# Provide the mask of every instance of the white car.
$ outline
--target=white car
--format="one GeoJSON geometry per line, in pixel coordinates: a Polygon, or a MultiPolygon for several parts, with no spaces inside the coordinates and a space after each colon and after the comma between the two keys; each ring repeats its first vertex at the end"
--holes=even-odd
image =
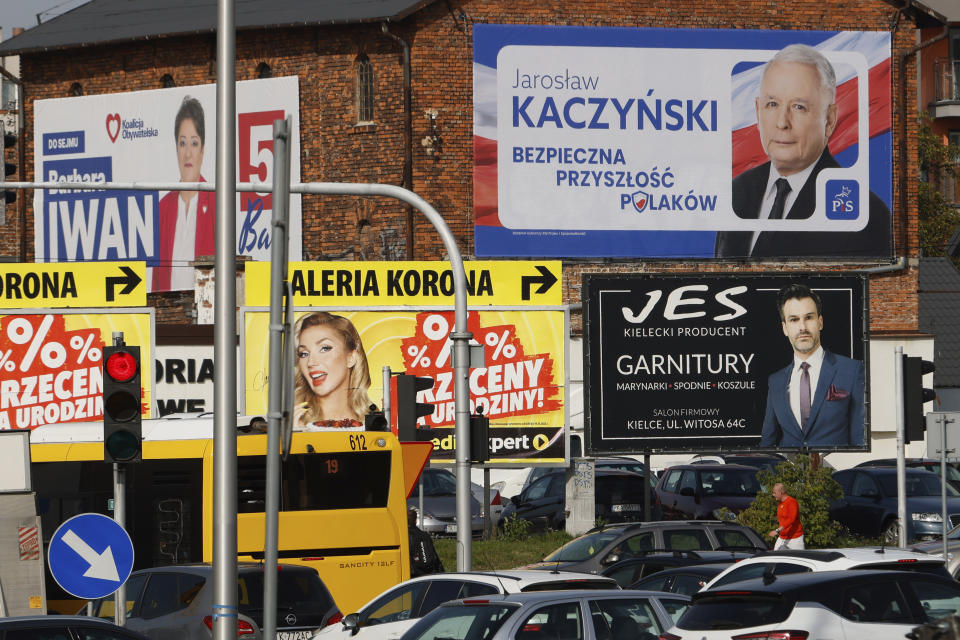
{"type": "Polygon", "coordinates": [[[503,571],[438,573],[411,579],[388,590],[365,605],[359,611],[343,618],[342,623],[328,626],[312,637],[322,640],[378,640],[398,638],[422,617],[444,602],[457,599],[499,594],[538,591],[598,589],[619,589],[618,585],[613,579],[595,575],[570,572],[548,572],[533,570],[507,570],[503,571]]]}
{"type": "Polygon", "coordinates": [[[729,640],[733,638],[792,640],[872,640],[902,638],[917,626],[954,615],[960,608],[960,584],[953,579],[922,572],[900,571],[846,570],[763,577],[736,582],[721,588],[695,593],[689,606],[674,626],[659,636],[660,640],[729,640]]]}
{"type": "Polygon", "coordinates": [[[942,558],[914,551],[876,547],[834,549],[782,551],[770,551],[736,562],[708,582],[700,591],[720,588],[737,581],[769,575],[779,576],[787,574],[854,569],[900,570],[926,572],[948,577],[942,558]]]}

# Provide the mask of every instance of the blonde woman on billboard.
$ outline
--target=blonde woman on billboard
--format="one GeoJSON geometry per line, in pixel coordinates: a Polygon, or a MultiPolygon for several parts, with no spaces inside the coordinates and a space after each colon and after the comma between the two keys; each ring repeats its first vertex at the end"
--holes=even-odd
{"type": "MultiPolygon", "coordinates": [[[[214,255],[215,192],[206,191],[170,191],[159,202],[159,262],[153,267],[152,286],[151,291],[194,289],[192,262],[199,256],[214,255]]],[[[183,100],[175,118],[175,141],[181,182],[204,182],[201,172],[205,146],[205,128],[203,107],[197,99],[187,95],[183,100]]]]}
{"type": "Polygon", "coordinates": [[[349,319],[326,312],[314,312],[299,319],[295,326],[296,356],[293,423],[297,429],[362,427],[371,403],[368,394],[370,378],[366,355],[358,332],[349,319]]]}

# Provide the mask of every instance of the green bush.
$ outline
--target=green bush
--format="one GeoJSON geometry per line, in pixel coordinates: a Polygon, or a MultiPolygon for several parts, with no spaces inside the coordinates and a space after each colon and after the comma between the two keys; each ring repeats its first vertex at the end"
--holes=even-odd
{"type": "Polygon", "coordinates": [[[774,484],[782,482],[788,494],[797,500],[804,534],[805,547],[810,548],[839,547],[849,543],[849,536],[842,526],[829,518],[829,506],[832,501],[843,497],[842,487],[832,478],[832,470],[821,465],[814,466],[810,455],[797,455],[794,459],[777,465],[776,473],[761,469],[757,477],[764,489],[750,506],[738,515],[737,521],[751,527],[764,536],[778,526],[776,514],[777,503],[770,492],[774,484]]]}
{"type": "Polygon", "coordinates": [[[504,520],[503,526],[498,537],[504,540],[518,542],[525,540],[529,537],[529,533],[532,523],[527,520],[519,518],[514,515],[504,520]]]}

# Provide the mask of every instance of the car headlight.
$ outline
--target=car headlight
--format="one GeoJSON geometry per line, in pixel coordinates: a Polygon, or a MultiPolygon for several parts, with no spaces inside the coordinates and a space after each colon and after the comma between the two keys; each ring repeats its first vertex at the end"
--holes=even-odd
{"type": "Polygon", "coordinates": [[[943,520],[942,515],[937,512],[930,512],[926,513],[912,513],[911,516],[912,520],[916,521],[925,522],[942,522],[943,520]]]}

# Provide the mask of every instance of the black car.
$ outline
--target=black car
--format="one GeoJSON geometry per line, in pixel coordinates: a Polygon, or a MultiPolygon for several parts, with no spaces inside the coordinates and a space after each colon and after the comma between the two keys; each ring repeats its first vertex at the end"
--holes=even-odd
{"type": "Polygon", "coordinates": [[[631,557],[638,557],[665,551],[708,551],[715,550],[754,553],[768,548],[767,544],[759,534],[749,527],[740,524],[718,521],[659,521],[655,522],[612,524],[596,528],[574,539],[547,555],[542,561],[522,568],[599,573],[610,566],[631,557]]]}
{"type": "Polygon", "coordinates": [[[648,555],[624,559],[603,569],[600,573],[605,576],[614,578],[622,588],[636,588],[631,585],[649,576],[663,572],[664,570],[709,563],[724,562],[723,566],[727,566],[738,559],[753,556],[749,553],[724,551],[674,551],[670,552],[653,552],[648,555]]]}
{"type": "Polygon", "coordinates": [[[666,569],[649,575],[625,587],[632,590],[641,590],[660,591],[690,595],[697,592],[710,581],[730,566],[730,562],[720,562],[682,566],[666,569]]]}
{"type": "Polygon", "coordinates": [[[693,457],[688,464],[734,464],[750,466],[775,472],[777,465],[788,460],[783,454],[773,453],[719,453],[717,454],[699,454],[693,457]]]}
{"type": "MultiPolygon", "coordinates": [[[[916,468],[926,470],[935,473],[939,476],[941,473],[941,461],[929,458],[905,458],[905,466],[908,468],[916,468]]],[[[960,490],[960,470],[948,462],[945,466],[947,471],[946,478],[948,483],[955,489],[960,490]]],[[[872,466],[881,467],[897,467],[897,460],[894,458],[868,460],[855,465],[855,468],[872,466]]]]}
{"type": "MultiPolygon", "coordinates": [[[[530,522],[534,531],[561,529],[566,525],[566,471],[556,471],[543,476],[524,489],[519,496],[513,498],[501,514],[498,526],[502,531],[507,519],[516,517],[530,522]]],[[[637,521],[643,519],[644,509],[643,476],[626,471],[596,468],[594,473],[595,517],[607,522],[637,521]]]]}
{"type": "MultiPolygon", "coordinates": [[[[845,526],[853,533],[869,537],[883,537],[886,544],[896,544],[898,535],[897,516],[897,469],[890,467],[857,467],[835,472],[832,477],[840,484],[844,494],[842,498],[831,503],[829,514],[831,518],[845,526]]],[[[929,472],[911,468],[906,470],[907,541],[937,538],[942,536],[941,493],[941,480],[929,472]]],[[[948,528],[960,523],[960,493],[947,484],[948,528]]]]}
{"type": "Polygon", "coordinates": [[[0,637],[4,640],[150,640],[145,635],[116,625],[110,621],[83,616],[48,615],[50,616],[20,616],[0,618],[0,637]]]}
{"type": "Polygon", "coordinates": [[[720,509],[725,508],[736,514],[750,505],[762,488],[756,477],[759,469],[750,466],[730,464],[687,464],[670,467],[662,473],[655,490],[657,509],[664,519],[720,519],[720,509]]]}

